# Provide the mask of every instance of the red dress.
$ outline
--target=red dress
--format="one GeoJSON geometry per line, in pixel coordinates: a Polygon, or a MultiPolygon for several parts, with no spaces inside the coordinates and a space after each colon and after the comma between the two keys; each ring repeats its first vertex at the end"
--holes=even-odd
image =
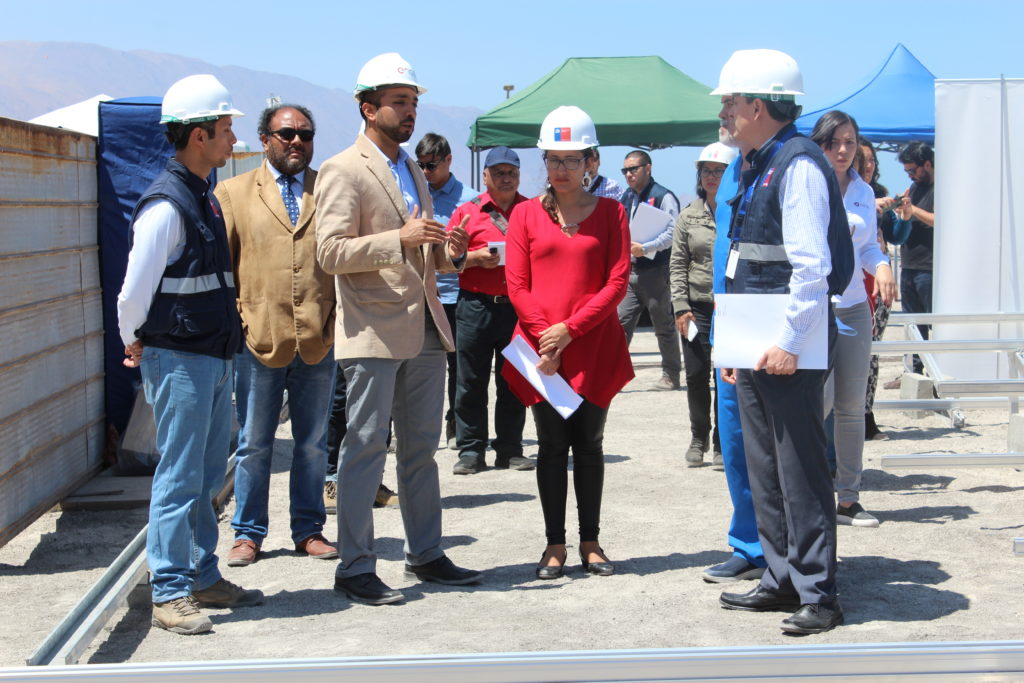
{"type": "MultiPolygon", "coordinates": [[[[624,207],[614,199],[600,198],[593,212],[582,222],[576,235],[567,238],[535,198],[515,206],[510,218],[506,239],[506,275],[510,299],[520,319],[514,333],[522,336],[537,350],[539,334],[555,323],[565,322],[573,339],[562,351],[559,373],[579,395],[602,408],[608,408],[612,399],[634,376],[623,329],[617,316],[617,307],[625,295],[630,269],[630,237],[624,207]]],[[[544,399],[510,363],[505,363],[502,372],[512,391],[526,405],[533,405],[544,399]]]]}

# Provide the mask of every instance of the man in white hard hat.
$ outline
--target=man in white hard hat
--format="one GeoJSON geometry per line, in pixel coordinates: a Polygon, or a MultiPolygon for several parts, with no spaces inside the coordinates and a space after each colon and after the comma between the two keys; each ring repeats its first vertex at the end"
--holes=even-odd
{"type": "Polygon", "coordinates": [[[146,399],[154,409],[157,448],[161,455],[153,478],[147,544],[153,601],[152,625],[184,635],[209,631],[213,625],[201,607],[238,607],[262,603],[262,592],[243,589],[223,579],[216,564],[217,520],[212,501],[213,493],[223,485],[230,441],[233,358],[240,349],[241,331],[229,251],[220,207],[206,180],[213,169],[224,166],[237,139],[232,131],[232,117],[243,115],[233,107],[229,91],[211,74],[186,77],[172,85],[163,98],[161,122],[175,152],[164,170],[140,197],[131,221],[131,250],[124,283],[118,298],[119,327],[129,367],[140,367],[146,399]]]}
{"type": "Polygon", "coordinates": [[[406,536],[406,572],[422,580],[457,586],[478,581],[479,572],[458,568],[441,549],[441,506],[437,466],[434,457],[440,436],[444,389],[445,352],[453,350],[451,330],[437,294],[435,271],[455,271],[465,258],[467,237],[463,224],[449,230],[432,218],[432,205],[427,183],[420,169],[400,146],[413,134],[419,95],[425,92],[408,62],[395,52],[372,58],[359,72],[355,94],[366,127],[353,146],[324,162],[316,184],[318,260],[325,271],[336,275],[337,301],[335,356],[341,363],[347,384],[348,428],[341,445],[338,494],[339,556],[334,589],[356,601],[376,606],[404,600],[402,592],[390,588],[376,574],[372,509],[384,466],[389,415],[394,418],[398,488],[406,536]]]}
{"type": "Polygon", "coordinates": [[[826,458],[823,407],[825,369],[797,369],[815,325],[826,325],[833,341],[836,329],[828,298],[845,290],[853,270],[852,247],[846,215],[835,174],[818,147],[796,132],[793,122],[800,112],[794,96],[803,94],[801,73],[792,57],[774,50],[742,50],[734,54],[723,68],[716,94],[731,96],[722,109],[735,119],[735,140],[752,150],[747,157],[751,167],[742,174],[741,193],[734,199],[730,233],[732,244],[725,274],[728,293],[789,295],[783,330],[778,338],[766,341],[767,348],[754,367],[723,371],[723,379],[736,382],[747,462],[760,539],[768,566],[757,587],[746,593],[722,593],[719,603],[725,608],[751,611],[796,610],[780,624],[784,632],[801,634],[825,632],[844,621],[836,590],[836,525],[833,486],[826,458]]]}
{"type": "Polygon", "coordinates": [[[669,266],[674,223],[680,209],[678,200],[672,192],[654,180],[652,174],[652,161],[647,151],[635,150],[626,155],[622,169],[628,188],[620,199],[632,221],[639,204],[645,203],[668,213],[671,217],[665,229],[654,238],[644,243],[633,241],[631,245],[631,271],[626,295],[618,307],[618,314],[629,345],[643,309],[648,310],[655,331],[661,357],[662,377],[652,386],[656,390],[675,390],[680,388],[680,376],[682,368],[680,341],[675,326],[671,300],[669,266]]]}
{"type": "Polygon", "coordinates": [[[234,542],[227,556],[228,566],[246,566],[255,562],[269,529],[268,504],[272,457],[278,418],[287,391],[293,441],[289,483],[291,537],[297,553],[320,559],[337,558],[336,548],[322,534],[326,518],[322,489],[327,454],[326,437],[336,366],[332,352],[335,295],[333,278],[316,263],[315,208],[312,195],[316,174],[309,166],[313,156],[315,131],[312,112],[299,104],[277,104],[262,111],[257,127],[266,157],[264,165],[219,184],[215,193],[223,208],[241,316],[244,326],[244,347],[235,359],[236,410],[240,427],[235,476],[234,542]]]}

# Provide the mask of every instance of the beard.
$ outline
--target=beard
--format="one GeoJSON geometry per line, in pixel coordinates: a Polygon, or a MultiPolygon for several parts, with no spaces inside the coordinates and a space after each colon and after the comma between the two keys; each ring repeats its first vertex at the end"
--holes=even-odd
{"type": "MultiPolygon", "coordinates": [[[[402,123],[392,126],[383,126],[378,123],[378,128],[381,133],[395,142],[400,144],[407,142],[412,136],[414,129],[414,120],[413,125],[406,132],[402,128],[402,123]]],[[[409,123],[409,121],[405,121],[404,123],[409,123]]]]}
{"type": "Polygon", "coordinates": [[[299,157],[292,156],[288,150],[280,151],[276,151],[267,155],[269,163],[280,172],[288,175],[293,176],[304,171],[308,166],[311,160],[311,156],[304,155],[299,157]]]}
{"type": "Polygon", "coordinates": [[[739,143],[735,139],[733,134],[729,132],[726,127],[721,125],[718,132],[719,142],[730,147],[737,148],[739,147],[739,143]]]}

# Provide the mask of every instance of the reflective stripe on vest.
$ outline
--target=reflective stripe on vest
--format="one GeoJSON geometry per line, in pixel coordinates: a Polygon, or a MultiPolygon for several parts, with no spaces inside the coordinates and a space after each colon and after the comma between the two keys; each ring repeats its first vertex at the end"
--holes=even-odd
{"type": "MultiPolygon", "coordinates": [[[[161,282],[161,292],[165,294],[192,295],[212,291],[221,288],[220,281],[217,274],[209,274],[201,276],[186,278],[163,278],[161,282]]],[[[233,272],[223,272],[224,282],[230,287],[234,287],[233,272]]]]}
{"type": "Polygon", "coordinates": [[[737,244],[740,259],[752,261],[768,262],[775,261],[788,262],[789,259],[784,246],[780,245],[776,245],[758,244],[745,242],[741,242],[737,244]]]}

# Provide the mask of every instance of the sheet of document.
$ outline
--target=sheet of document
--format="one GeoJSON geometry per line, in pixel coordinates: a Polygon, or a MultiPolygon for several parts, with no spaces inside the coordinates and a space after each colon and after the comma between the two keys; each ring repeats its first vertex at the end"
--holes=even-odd
{"type": "Polygon", "coordinates": [[[563,418],[568,419],[582,403],[582,399],[559,374],[549,376],[542,373],[535,366],[540,360],[539,356],[525,339],[520,335],[516,335],[508,346],[502,350],[502,354],[520,373],[555,409],[563,418]]]}
{"type": "Polygon", "coordinates": [[[645,203],[639,203],[630,223],[631,241],[643,244],[652,241],[664,231],[673,221],[672,215],[662,210],[645,203]]]}
{"type": "Polygon", "coordinates": [[[494,249],[499,256],[499,266],[505,266],[506,242],[504,241],[494,241],[486,243],[489,249],[494,249]]]}
{"type": "MultiPolygon", "coordinates": [[[[784,329],[786,310],[789,300],[789,294],[715,294],[714,342],[714,367],[752,369],[767,349],[776,344],[784,329]]],[[[824,307],[821,318],[812,329],[802,351],[798,357],[798,369],[827,369],[827,326],[824,307]]]]}

